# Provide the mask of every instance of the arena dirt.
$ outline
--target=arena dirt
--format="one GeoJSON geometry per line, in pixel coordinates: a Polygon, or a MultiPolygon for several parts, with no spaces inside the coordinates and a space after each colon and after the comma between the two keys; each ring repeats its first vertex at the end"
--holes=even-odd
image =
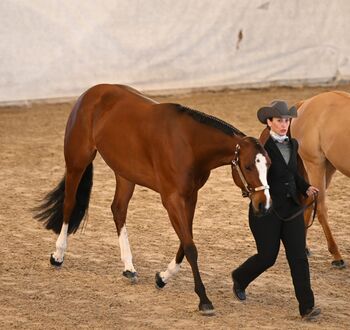
{"type": "MultiPolygon", "coordinates": [[[[63,139],[65,124],[73,103],[56,104],[35,104],[23,107],[6,107],[0,108],[0,299],[0,329],[7,329],[259,329],[350,329],[350,269],[336,270],[330,267],[331,258],[320,224],[316,221],[309,233],[308,241],[313,254],[310,260],[312,283],[317,303],[322,309],[322,318],[316,323],[306,324],[300,320],[283,246],[275,266],[251,284],[247,290],[247,302],[241,303],[233,299],[230,272],[255,251],[255,245],[247,223],[247,200],[242,198],[239,189],[233,184],[229,166],[214,170],[208,182],[200,191],[194,222],[194,237],[199,253],[199,266],[208,294],[216,310],[216,316],[203,317],[197,311],[198,299],[194,291],[192,272],[186,260],[177,276],[161,291],[154,288],[154,272],[164,270],[177,251],[178,240],[156,193],[138,186],[130,204],[127,223],[134,262],[140,278],[138,285],[131,285],[122,278],[122,267],[116,232],[110,211],[115,185],[113,173],[98,156],[95,161],[94,183],[86,229],[70,237],[64,265],[59,271],[49,264],[49,255],[55,248],[56,235],[47,231],[33,219],[31,210],[45,194],[54,187],[64,174],[63,139]]],[[[333,88],[270,88],[270,89],[205,92],[156,97],[159,102],[177,102],[216,116],[232,124],[249,135],[258,136],[263,126],[256,120],[256,109],[276,98],[282,98],[292,103],[333,88]]],[[[349,179],[337,173],[329,189],[328,200],[331,227],[344,259],[349,262],[350,256],[349,179]]],[[[343,85],[337,89],[349,91],[350,85],[343,85]]]]}

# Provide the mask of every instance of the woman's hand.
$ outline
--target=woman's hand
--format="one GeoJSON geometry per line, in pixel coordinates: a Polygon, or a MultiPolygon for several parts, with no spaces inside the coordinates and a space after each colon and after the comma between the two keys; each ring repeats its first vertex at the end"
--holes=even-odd
{"type": "Polygon", "coordinates": [[[309,197],[312,196],[316,196],[318,194],[319,190],[319,189],[313,186],[311,186],[307,189],[306,193],[309,197]]]}

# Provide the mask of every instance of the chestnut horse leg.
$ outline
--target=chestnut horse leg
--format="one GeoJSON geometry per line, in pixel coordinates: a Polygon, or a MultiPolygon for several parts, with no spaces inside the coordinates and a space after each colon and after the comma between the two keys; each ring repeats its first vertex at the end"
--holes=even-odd
{"type": "Polygon", "coordinates": [[[170,262],[168,266],[166,271],[162,272],[157,272],[155,278],[156,284],[155,282],[156,288],[161,289],[165,286],[170,278],[177,274],[179,270],[185,254],[181,244],[180,245],[178,251],[175,258],[170,262]]]}
{"type": "Polygon", "coordinates": [[[325,200],[326,194],[326,190],[331,180],[331,178],[335,171],[332,165],[327,161],[323,163],[319,164],[309,162],[305,162],[310,181],[311,184],[319,189],[318,203],[317,208],[317,216],[326,237],[329,252],[330,252],[334,259],[332,262],[332,266],[338,268],[343,268],[345,265],[331,231],[328,222],[328,211],[325,200]]]}
{"type": "MultiPolygon", "coordinates": [[[[307,237],[308,229],[311,225],[311,216],[313,211],[313,207],[311,207],[311,206],[305,210],[304,215],[305,232],[306,238],[306,253],[309,258],[312,254],[307,244],[307,237]]],[[[307,204],[311,202],[311,198],[309,197],[305,200],[305,204],[307,204]]],[[[311,205],[313,206],[313,204],[311,205]]]]}
{"type": "MultiPolygon", "coordinates": [[[[166,197],[162,194],[162,202],[168,213],[172,225],[180,240],[181,245],[177,254],[177,257],[173,263],[175,265],[183,259],[183,252],[191,267],[194,279],[195,289],[196,294],[198,295],[200,300],[199,307],[200,312],[205,315],[210,315],[214,314],[214,308],[206,293],[204,285],[201,279],[197,261],[198,259],[198,254],[197,249],[193,240],[192,228],[193,218],[197,197],[197,192],[193,196],[184,196],[177,193],[173,193],[166,197]]],[[[170,263],[170,268],[173,268],[172,263],[170,263]]]]}
{"type": "Polygon", "coordinates": [[[91,160],[90,156],[86,166],[86,167],[75,168],[71,168],[67,167],[65,182],[64,200],[63,209],[63,220],[61,229],[60,233],[56,242],[56,250],[51,256],[50,261],[52,265],[57,266],[61,266],[63,262],[65,252],[67,248],[67,239],[68,235],[69,223],[72,213],[75,207],[77,198],[76,197],[77,191],[83,175],[86,168],[89,164],[91,160]]]}
{"type": "Polygon", "coordinates": [[[128,205],[131,198],[134,192],[135,184],[127,180],[116,174],[116,187],[114,199],[111,206],[112,211],[114,220],[117,230],[119,242],[120,252],[121,259],[124,264],[123,276],[129,279],[131,283],[136,283],[138,279],[137,274],[132,262],[132,255],[128,238],[126,226],[126,220],[128,205]]]}
{"type": "Polygon", "coordinates": [[[64,149],[66,164],[66,171],[63,199],[63,217],[62,226],[56,244],[56,250],[51,256],[50,263],[55,266],[60,266],[63,262],[64,254],[67,247],[67,236],[73,230],[69,227],[74,227],[73,232],[77,229],[84,216],[89,203],[92,180],[92,163],[96,155],[96,148],[90,144],[90,140],[86,138],[90,132],[80,129],[78,124],[78,128],[74,126],[67,130],[65,138],[65,144],[64,149]]]}
{"type": "MultiPolygon", "coordinates": [[[[161,289],[165,286],[170,278],[177,274],[179,270],[185,254],[184,255],[184,250],[181,244],[180,245],[178,251],[175,258],[170,262],[168,266],[166,271],[162,272],[157,272],[155,277],[156,283],[156,288],[161,289]]],[[[188,209],[188,219],[190,219],[191,223],[191,234],[193,238],[192,226],[193,224],[193,219],[198,196],[196,192],[191,201],[189,199],[188,202],[191,202],[191,206],[188,209]]],[[[207,180],[208,176],[205,176],[203,179],[204,183],[207,180]]]]}

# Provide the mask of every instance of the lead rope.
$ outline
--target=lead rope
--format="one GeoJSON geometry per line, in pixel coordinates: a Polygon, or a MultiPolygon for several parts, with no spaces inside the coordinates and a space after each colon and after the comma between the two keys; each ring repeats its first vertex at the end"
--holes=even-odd
{"type": "Polygon", "coordinates": [[[284,217],[279,216],[275,209],[273,209],[273,211],[280,220],[284,221],[288,221],[292,220],[302,213],[313,204],[314,204],[313,211],[312,220],[310,224],[305,227],[307,229],[311,227],[313,225],[315,217],[316,217],[317,209],[317,199],[318,195],[316,194],[315,194],[312,201],[306,205],[301,208],[301,209],[291,216],[287,218],[282,218],[284,217]]]}

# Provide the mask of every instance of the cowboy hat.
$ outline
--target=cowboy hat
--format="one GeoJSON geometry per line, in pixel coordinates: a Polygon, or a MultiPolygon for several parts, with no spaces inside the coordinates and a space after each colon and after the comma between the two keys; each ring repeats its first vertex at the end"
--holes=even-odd
{"type": "Polygon", "coordinates": [[[266,106],[259,109],[257,113],[257,116],[260,122],[264,124],[267,124],[267,119],[275,117],[280,118],[293,118],[297,117],[297,110],[295,106],[292,106],[289,110],[286,102],[282,100],[275,100],[271,102],[269,106],[266,106]]]}

